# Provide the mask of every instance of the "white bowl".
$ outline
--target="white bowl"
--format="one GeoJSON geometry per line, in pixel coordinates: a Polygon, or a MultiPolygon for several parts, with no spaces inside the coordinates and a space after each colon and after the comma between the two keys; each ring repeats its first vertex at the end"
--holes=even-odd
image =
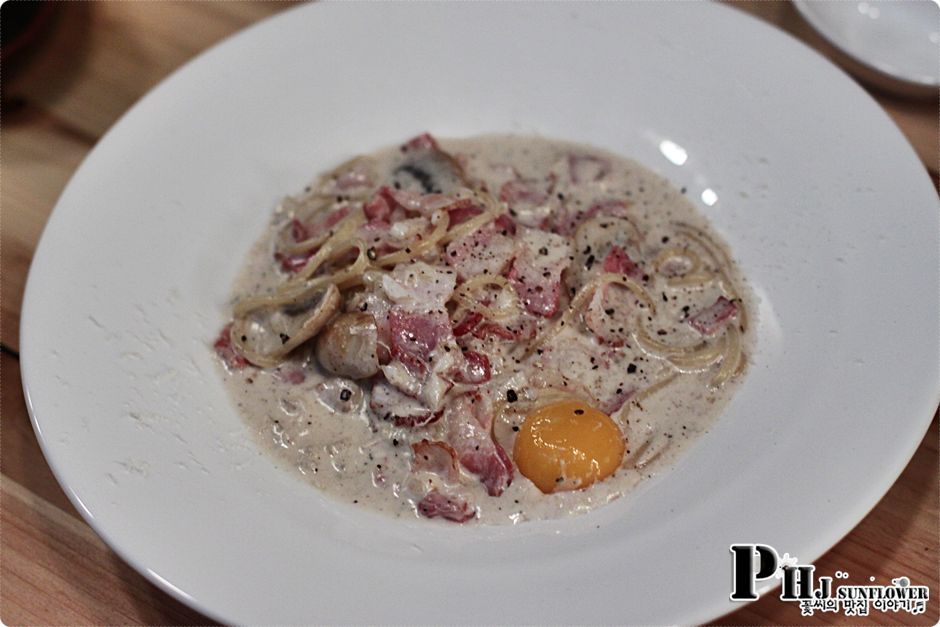
{"type": "Polygon", "coordinates": [[[907,95],[927,97],[936,100],[940,83],[940,7],[936,0],[907,0],[900,2],[890,0],[846,1],[838,2],[795,0],[794,4],[804,18],[843,55],[840,60],[862,79],[876,86],[907,95]]]}
{"type": "Polygon", "coordinates": [[[914,153],[878,105],[836,68],[795,40],[730,8],[700,3],[485,4],[469,3],[319,3],[283,13],[219,45],[176,73],[135,106],[96,147],[65,190],[47,226],[31,269],[23,311],[22,368],[31,417],[47,458],[69,496],[88,521],[123,558],[163,588],[215,619],[236,623],[561,623],[699,623],[730,610],[730,543],[763,541],[806,562],[817,557],[854,526],[892,484],[924,434],[938,399],[938,198],[914,153]],[[584,517],[501,528],[393,521],[326,498],[262,455],[220,384],[209,345],[220,325],[235,270],[281,195],[300,190],[314,174],[355,153],[393,143],[425,129],[444,137],[496,132],[534,133],[588,142],[640,160],[689,190],[728,241],[761,299],[758,350],[745,384],[715,428],[674,467],[631,496],[584,517]],[[677,166],[660,149],[668,141],[683,146],[688,158],[677,166]]]}

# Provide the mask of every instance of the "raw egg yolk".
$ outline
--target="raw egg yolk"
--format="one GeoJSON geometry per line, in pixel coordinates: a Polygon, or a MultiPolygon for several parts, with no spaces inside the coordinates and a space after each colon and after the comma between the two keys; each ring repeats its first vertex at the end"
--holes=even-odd
{"type": "Polygon", "coordinates": [[[544,406],[527,415],[517,435],[512,453],[520,472],[529,479],[544,493],[584,488],[611,475],[622,463],[625,450],[625,443],[621,430],[611,418],[602,412],[580,401],[566,400],[544,406]]]}

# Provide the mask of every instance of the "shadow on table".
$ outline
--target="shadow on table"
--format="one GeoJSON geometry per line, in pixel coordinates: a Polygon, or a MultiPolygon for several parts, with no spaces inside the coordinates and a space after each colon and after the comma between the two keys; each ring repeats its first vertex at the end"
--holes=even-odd
{"type": "Polygon", "coordinates": [[[123,587],[134,605],[137,612],[136,616],[142,624],[151,625],[165,624],[180,625],[214,625],[218,624],[185,605],[146,580],[136,571],[112,552],[111,557],[116,571],[120,576],[123,587]]]}
{"type": "MultiPolygon", "coordinates": [[[[25,27],[29,32],[25,33],[12,51],[4,46],[2,81],[4,124],[17,122],[16,112],[28,101],[31,94],[41,91],[46,99],[54,102],[70,90],[81,75],[87,63],[91,43],[94,3],[82,2],[51,2],[47,3],[35,3],[50,8],[47,16],[41,15],[25,27]]],[[[33,5],[34,3],[9,2],[0,7],[0,20],[6,20],[16,11],[22,11],[23,7],[17,5],[33,5]]]]}

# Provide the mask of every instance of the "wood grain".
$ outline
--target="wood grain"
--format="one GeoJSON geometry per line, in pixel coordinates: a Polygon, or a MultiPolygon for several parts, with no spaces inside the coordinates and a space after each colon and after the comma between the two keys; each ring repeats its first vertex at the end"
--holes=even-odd
{"type": "MultiPolygon", "coordinates": [[[[202,624],[210,621],[158,590],[111,552],[78,515],[45,462],[29,422],[21,389],[17,353],[20,310],[27,269],[51,209],[80,162],[117,119],[157,82],[207,47],[251,23],[290,7],[288,2],[99,2],[95,3],[57,3],[53,21],[34,49],[3,65],[0,160],[2,164],[0,252],[3,270],[0,286],[0,343],[0,420],[0,618],[6,624],[202,624]]],[[[862,621],[868,624],[935,624],[938,619],[938,574],[940,570],[940,504],[938,500],[938,425],[936,421],[899,481],[859,526],[815,564],[826,575],[840,569],[851,572],[850,584],[874,575],[879,583],[903,574],[931,588],[931,608],[925,616],[873,615],[862,621]]],[[[913,144],[927,168],[937,172],[938,103],[912,101],[872,92],[913,144]]],[[[800,616],[798,608],[769,596],[717,621],[721,624],[849,624],[842,615],[800,616]]],[[[750,1],[731,4],[781,27],[829,56],[833,53],[787,2],[750,1]]]]}

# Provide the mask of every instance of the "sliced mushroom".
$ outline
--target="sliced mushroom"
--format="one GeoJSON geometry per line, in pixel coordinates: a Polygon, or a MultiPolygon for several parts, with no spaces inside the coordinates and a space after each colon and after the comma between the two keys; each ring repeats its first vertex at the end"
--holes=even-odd
{"type": "Polygon", "coordinates": [[[379,371],[379,356],[378,333],[376,322],[372,314],[364,313],[343,313],[333,319],[323,332],[318,337],[316,347],[316,356],[321,366],[332,373],[353,379],[360,379],[372,376],[379,371]]]}
{"type": "Polygon", "coordinates": [[[341,303],[340,293],[335,285],[330,284],[313,289],[294,292],[288,297],[274,297],[267,299],[257,299],[257,305],[249,307],[236,307],[236,315],[231,331],[232,342],[251,363],[263,367],[273,367],[283,361],[290,352],[317,334],[338,310],[341,303]]]}
{"type": "Polygon", "coordinates": [[[402,160],[395,168],[392,174],[392,181],[401,188],[424,193],[437,193],[448,194],[470,185],[462,167],[452,155],[439,149],[431,147],[408,150],[403,156],[402,160]]]}

